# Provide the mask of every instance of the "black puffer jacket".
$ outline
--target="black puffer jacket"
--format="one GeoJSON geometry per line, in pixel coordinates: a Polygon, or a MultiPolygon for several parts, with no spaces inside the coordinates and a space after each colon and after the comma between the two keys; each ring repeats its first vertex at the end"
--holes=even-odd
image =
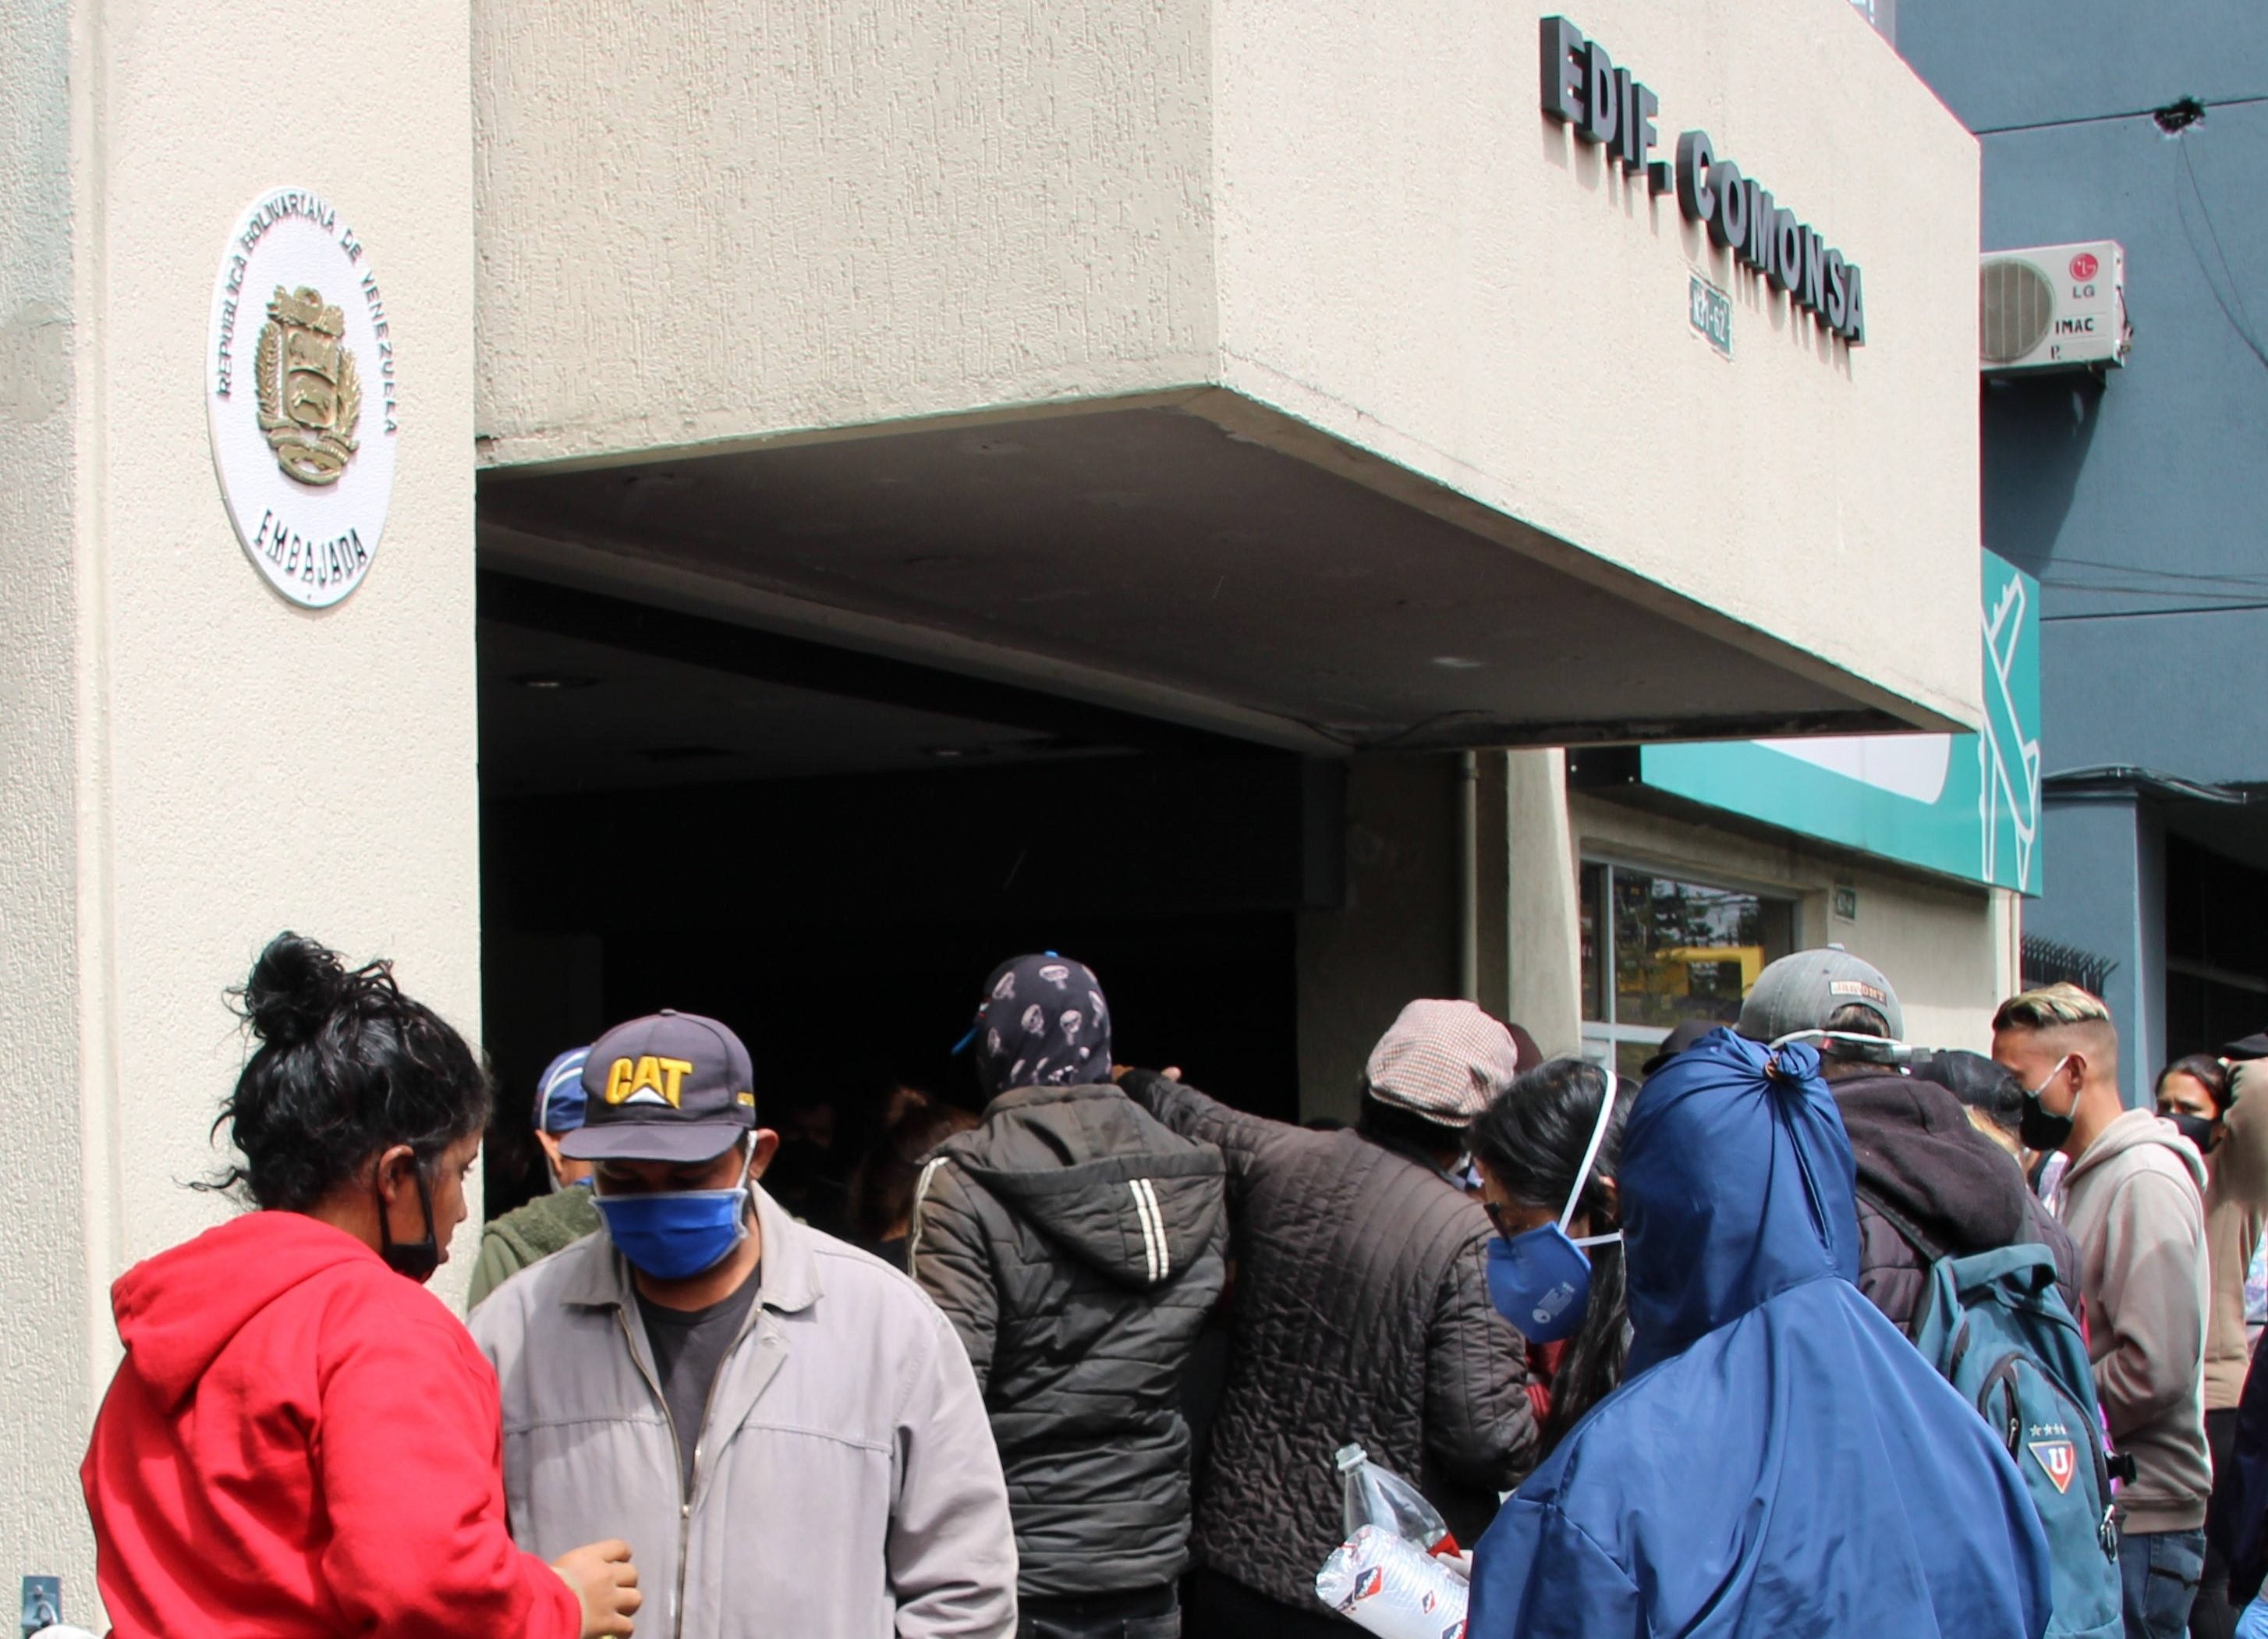
{"type": "Polygon", "coordinates": [[[1207,1566],[1279,1601],[1314,1609],[1314,1573],[1342,1539],[1342,1483],[1332,1454],[1350,1440],[1420,1487],[1469,1547],[1494,1517],[1498,1495],[1533,1467],[1538,1444],[1521,1340],[1488,1298],[1484,1257],[1491,1228],[1481,1207],[1427,1163],[1387,1149],[1350,1131],[1320,1133],[1239,1112],[1179,1083],[1139,1072],[1126,1075],[1125,1089],[1180,1133],[1220,1146],[1227,1159],[1235,1279],[1228,1376],[1200,1487],[1196,1547],[1207,1566]]]}
{"type": "Polygon", "coordinates": [[[1893,1073],[1852,1077],[1831,1084],[1857,1162],[1861,1290],[1893,1323],[1910,1333],[1937,1257],[1964,1256],[2025,1242],[2046,1244],[2056,1260],[2058,1288],[2075,1318],[2078,1314],[2077,1254],[2068,1237],[2032,1195],[2014,1159],[1972,1126],[1957,1097],[1935,1082],[1893,1073]]]}
{"type": "Polygon", "coordinates": [[[925,1168],[915,1206],[911,1270],[955,1325],[977,1372],[1006,1478],[1024,1597],[1071,1598],[1163,1587],[1187,1569],[1190,1517],[1190,1440],[1178,1399],[1180,1372],[1225,1282],[1224,1161],[1218,1149],[1176,1136],[1108,1084],[1012,1089],[991,1102],[983,1127],[946,1141],[925,1168]]]}

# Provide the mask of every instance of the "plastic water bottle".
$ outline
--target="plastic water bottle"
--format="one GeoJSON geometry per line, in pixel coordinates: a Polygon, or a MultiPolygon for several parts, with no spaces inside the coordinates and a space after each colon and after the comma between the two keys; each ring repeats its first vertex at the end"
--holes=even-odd
{"type": "Polygon", "coordinates": [[[1460,1548],[1445,1519],[1408,1480],[1369,1460],[1362,1445],[1351,1443],[1337,1451],[1335,1458],[1344,1481],[1344,1520],[1345,1537],[1350,1541],[1363,1526],[1373,1526],[1410,1541],[1429,1554],[1457,1554],[1460,1548]]]}
{"type": "Polygon", "coordinates": [[[1365,1526],[1330,1556],[1315,1577],[1316,1598],[1361,1629],[1381,1639],[1465,1639],[1469,1591],[1467,1583],[1447,1561],[1428,1555],[1415,1545],[1377,1526],[1365,1526]]]}

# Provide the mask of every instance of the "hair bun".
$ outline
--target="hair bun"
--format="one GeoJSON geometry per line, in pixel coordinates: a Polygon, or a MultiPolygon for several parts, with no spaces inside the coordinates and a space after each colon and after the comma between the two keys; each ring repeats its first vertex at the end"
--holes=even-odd
{"type": "Polygon", "coordinates": [[[336,953],[317,941],[286,930],[275,937],[261,953],[241,992],[243,1011],[261,1041],[282,1049],[294,1046],[313,1038],[344,1000],[352,983],[336,953]]]}

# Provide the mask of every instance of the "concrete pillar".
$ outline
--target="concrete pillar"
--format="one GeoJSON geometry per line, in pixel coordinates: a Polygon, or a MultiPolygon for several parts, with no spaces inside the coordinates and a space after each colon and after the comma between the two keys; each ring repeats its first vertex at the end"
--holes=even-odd
{"type": "Polygon", "coordinates": [[[1357,757],[1351,766],[1347,789],[1345,899],[1339,908],[1302,912],[1297,932],[1301,1114],[1353,1119],[1358,1080],[1372,1044],[1410,998],[1459,995],[1469,965],[1472,999],[1493,1014],[1527,1027],[1548,1055],[1580,1052],[1580,930],[1574,847],[1567,808],[1564,752],[1543,750],[1477,753],[1469,763],[1454,755],[1357,757]]]}
{"type": "Polygon", "coordinates": [[[1338,908],[1300,912],[1297,932],[1298,1018],[1301,1115],[1354,1120],[1358,1083],[1371,1047],[1407,1001],[1417,997],[1451,997],[1458,994],[1457,838],[1462,785],[1456,755],[1359,757],[1351,763],[1346,794],[1344,897],[1338,908]]]}
{"type": "Polygon", "coordinates": [[[1481,752],[1476,757],[1475,904],[1478,952],[1476,1000],[1489,1011],[1527,1028],[1547,1053],[1580,1052],[1580,933],[1575,852],[1565,798],[1564,752],[1550,750],[1481,752]]]}
{"type": "Polygon", "coordinates": [[[1511,1009],[1511,980],[1516,929],[1511,915],[1512,859],[1508,829],[1509,779],[1506,751],[1476,753],[1473,763],[1474,859],[1469,875],[1475,895],[1471,922],[1473,932],[1474,999],[1487,1010],[1506,1019],[1519,1018],[1511,1009]]]}
{"type": "Polygon", "coordinates": [[[2023,897],[2012,890],[1996,889],[1990,890],[1994,1005],[2021,990],[2021,943],[2025,929],[2023,897]]]}
{"type": "Polygon", "coordinates": [[[0,1586],[27,1572],[63,1576],[66,1619],[100,1630],[76,1468],[116,1353],[107,1288],[125,1266],[188,1237],[228,1208],[185,1187],[221,1161],[206,1134],[245,1052],[223,999],[268,935],[291,926],[361,956],[396,956],[403,985],[469,1030],[478,1025],[476,740],[473,611],[473,211],[468,13],[443,0],[150,7],[0,0],[0,1057],[14,1072],[12,1137],[0,1150],[0,1338],[9,1392],[0,1401],[0,1586]],[[399,364],[397,473],[387,525],[366,580],[345,602],[315,612],[285,602],[261,580],[239,546],[217,489],[202,388],[215,272],[241,210],[279,183],[320,192],[350,218],[381,278],[399,364]]]}
{"type": "MultiPolygon", "coordinates": [[[[78,790],[84,680],[76,668],[82,572],[75,557],[73,523],[83,484],[76,454],[72,137],[73,29],[70,8],[7,0],[0,7],[0,1053],[14,1069],[11,1141],[0,1147],[0,1220],[8,1251],[0,1259],[0,1359],[10,1390],[0,1400],[0,1580],[11,1599],[19,1574],[72,1572],[66,1608],[89,1614],[91,1543],[72,1495],[91,1385],[90,1253],[82,1236],[82,1087],[94,1070],[82,1053],[82,1007],[93,1000],[80,957],[78,790]]],[[[192,413],[202,410],[194,362],[180,387],[192,413]]]]}
{"type": "Polygon", "coordinates": [[[1547,1055],[1580,1052],[1580,931],[1576,850],[1566,796],[1565,753],[1558,749],[1513,751],[1505,755],[1503,852],[1507,908],[1506,1015],[1524,1024],[1547,1055]]]}

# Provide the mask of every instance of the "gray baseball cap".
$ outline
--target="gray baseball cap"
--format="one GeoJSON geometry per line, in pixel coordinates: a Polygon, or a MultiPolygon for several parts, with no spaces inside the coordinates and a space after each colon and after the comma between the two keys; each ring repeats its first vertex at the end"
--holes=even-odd
{"type": "Polygon", "coordinates": [[[582,1075],[585,1105],[584,1126],[561,1138],[561,1153],[578,1161],[630,1160],[696,1164],[721,1155],[755,1126],[755,1109],[750,1055],[736,1034],[713,1018],[666,1010],[610,1029],[592,1045],[582,1075]]]}
{"type": "Polygon", "coordinates": [[[1853,1004],[1870,1008],[1884,1018],[1891,1041],[1904,1041],[1903,1011],[1891,984],[1877,968],[1837,946],[1831,945],[1785,956],[1766,966],[1745,999],[1736,1028],[1740,1036],[1766,1043],[1799,1032],[1822,1029],[1837,1009],[1853,1004]]]}

